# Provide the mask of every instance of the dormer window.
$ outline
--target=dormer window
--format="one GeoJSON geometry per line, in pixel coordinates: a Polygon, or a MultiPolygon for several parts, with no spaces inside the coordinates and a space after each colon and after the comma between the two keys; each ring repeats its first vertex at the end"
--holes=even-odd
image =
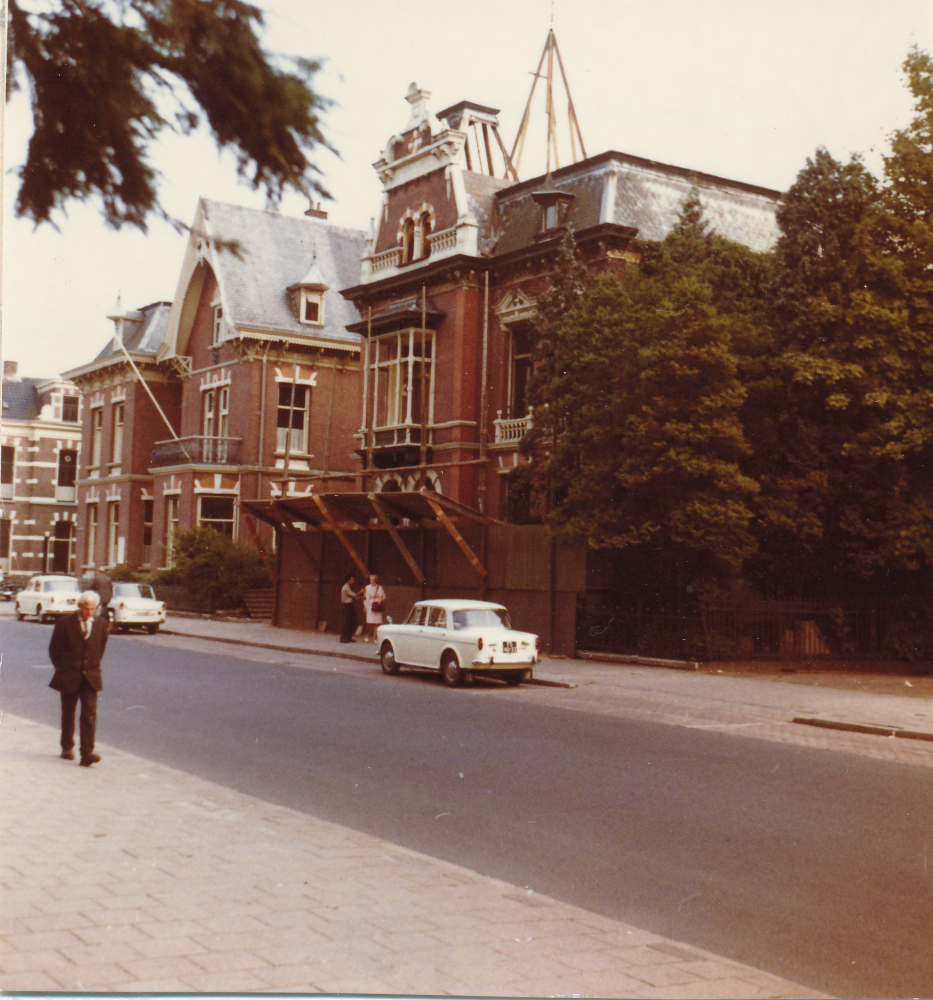
{"type": "Polygon", "coordinates": [[[319,327],[323,327],[325,320],[325,297],[328,287],[324,282],[315,257],[308,272],[302,281],[290,286],[287,290],[292,298],[292,303],[300,324],[319,327]]]}
{"type": "Polygon", "coordinates": [[[541,209],[540,233],[545,234],[567,223],[570,215],[570,208],[575,196],[568,192],[562,191],[556,188],[549,172],[543,187],[531,193],[531,197],[541,209]]]}
{"type": "Polygon", "coordinates": [[[300,320],[303,324],[322,326],[324,310],[324,292],[305,289],[302,292],[300,320]]]}

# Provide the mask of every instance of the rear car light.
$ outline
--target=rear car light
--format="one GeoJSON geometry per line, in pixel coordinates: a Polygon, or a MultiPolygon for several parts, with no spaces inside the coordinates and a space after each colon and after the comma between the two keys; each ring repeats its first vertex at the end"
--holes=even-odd
{"type": "Polygon", "coordinates": [[[481,651],[483,648],[483,640],[481,637],[477,639],[478,649],[481,651]]]}
{"type": "Polygon", "coordinates": [[[541,646],[541,641],[539,636],[535,636],[535,646],[536,650],[540,650],[541,646]]]}

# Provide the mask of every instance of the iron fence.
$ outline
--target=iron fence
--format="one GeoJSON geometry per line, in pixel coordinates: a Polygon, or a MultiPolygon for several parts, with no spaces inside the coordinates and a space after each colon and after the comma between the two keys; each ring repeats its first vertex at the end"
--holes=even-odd
{"type": "Polygon", "coordinates": [[[239,465],[239,454],[240,438],[191,436],[172,440],[157,442],[152,452],[151,467],[165,467],[186,464],[239,465]]]}
{"type": "Polygon", "coordinates": [[[850,658],[855,659],[917,659],[931,656],[925,629],[915,627],[909,610],[893,602],[867,606],[834,606],[818,603],[779,601],[738,601],[700,602],[681,608],[620,607],[610,594],[589,592],[578,596],[577,649],[689,660],[850,658]]]}

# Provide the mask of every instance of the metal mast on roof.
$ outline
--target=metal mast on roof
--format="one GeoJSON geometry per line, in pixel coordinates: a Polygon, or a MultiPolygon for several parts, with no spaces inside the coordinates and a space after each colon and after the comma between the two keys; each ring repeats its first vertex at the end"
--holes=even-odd
{"type": "Polygon", "coordinates": [[[549,31],[544,49],[536,71],[533,75],[532,87],[510,158],[514,165],[516,172],[519,168],[527,136],[531,105],[537,83],[542,76],[542,68],[547,58],[546,82],[547,144],[547,173],[552,170],[552,155],[554,169],[560,167],[557,139],[556,116],[554,104],[554,60],[555,54],[567,99],[568,117],[572,158],[573,163],[586,158],[586,154],[582,134],[575,111],[566,75],[556,40],[556,36],[552,27],[549,31]]]}

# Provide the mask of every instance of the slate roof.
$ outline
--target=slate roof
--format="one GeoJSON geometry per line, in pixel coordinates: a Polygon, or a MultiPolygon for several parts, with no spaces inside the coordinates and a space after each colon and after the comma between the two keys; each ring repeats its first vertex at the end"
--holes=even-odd
{"type": "Polygon", "coordinates": [[[39,378],[24,378],[14,381],[4,380],[2,384],[2,420],[15,420],[30,421],[39,418],[41,407],[40,398],[36,386],[48,380],[39,378]]]}
{"type": "MultiPolygon", "coordinates": [[[[640,240],[661,240],[670,232],[693,185],[697,186],[707,222],[722,236],[760,252],[770,250],[779,234],[774,214],[781,192],[651,161],[614,150],[553,172],[554,187],[575,195],[568,221],[575,232],[607,222],[637,228],[640,240]]],[[[545,178],[540,177],[504,188],[494,195],[498,212],[491,208],[484,214],[485,233],[481,225],[480,240],[497,256],[529,246],[540,229],[540,209],[530,194],[543,186],[545,178]]]]}
{"type": "Polygon", "coordinates": [[[361,261],[365,248],[365,233],[338,227],[321,220],[303,216],[295,217],[203,199],[201,203],[215,248],[225,299],[225,319],[241,330],[282,333],[300,337],[355,341],[360,338],[345,328],[361,319],[356,307],[339,294],[340,289],[360,284],[361,261]],[[287,289],[301,282],[315,262],[328,289],[325,294],[324,327],[300,324],[287,289]]]}
{"type": "MultiPolygon", "coordinates": [[[[123,338],[127,351],[136,354],[155,354],[164,339],[172,304],[168,302],[156,302],[134,311],[124,313],[123,338]]],[[[124,355],[111,337],[92,363],[104,360],[115,355],[124,355]]]]}

